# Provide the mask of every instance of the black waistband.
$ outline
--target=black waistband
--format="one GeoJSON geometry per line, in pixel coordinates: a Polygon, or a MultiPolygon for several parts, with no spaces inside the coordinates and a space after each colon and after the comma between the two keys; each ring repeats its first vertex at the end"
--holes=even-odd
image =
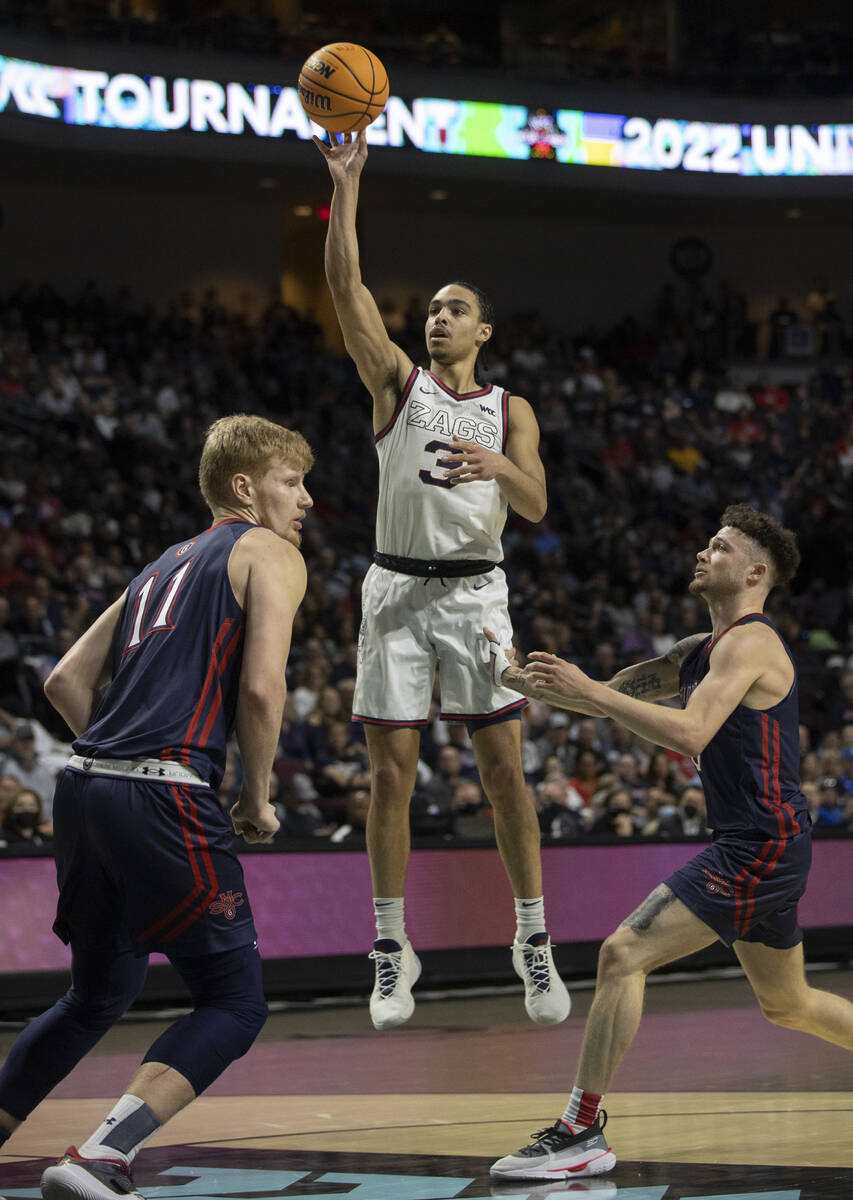
{"type": "Polygon", "coordinates": [[[492,571],[498,565],[488,560],[424,560],[386,554],[376,551],[373,556],[374,562],[383,568],[407,575],[428,578],[454,578],[478,575],[492,571]]]}

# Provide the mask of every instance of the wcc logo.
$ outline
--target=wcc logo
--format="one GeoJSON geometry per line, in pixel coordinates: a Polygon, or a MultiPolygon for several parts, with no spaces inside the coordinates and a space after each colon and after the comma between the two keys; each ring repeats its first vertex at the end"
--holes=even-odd
{"type": "Polygon", "coordinates": [[[210,905],[208,911],[212,915],[224,915],[228,921],[232,921],[236,918],[236,909],[244,903],[243,894],[234,892],[229,890],[228,892],[220,893],[219,898],[210,905]]]}

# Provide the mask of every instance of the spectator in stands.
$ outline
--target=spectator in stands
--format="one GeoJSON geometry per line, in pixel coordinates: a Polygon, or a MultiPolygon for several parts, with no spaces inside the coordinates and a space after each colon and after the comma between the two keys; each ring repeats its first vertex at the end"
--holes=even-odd
{"type": "Polygon", "coordinates": [[[598,754],[593,749],[582,749],[576,758],[574,773],[569,780],[572,787],[581,797],[584,804],[588,806],[591,802],[593,796],[599,785],[599,779],[602,764],[598,754]]]}
{"type": "Polygon", "coordinates": [[[316,759],[319,768],[315,773],[315,785],[321,798],[321,806],[324,812],[334,813],[341,809],[351,788],[366,786],[369,776],[366,747],[352,738],[350,725],[341,721],[332,721],[328,729],[328,749],[316,759]]]}
{"type": "Polygon", "coordinates": [[[307,774],[294,774],[286,783],[282,784],[275,802],[276,812],[280,822],[280,827],[275,840],[311,837],[328,830],[326,819],[316,803],[317,794],[307,774]]]}
{"type": "Polygon", "coordinates": [[[677,769],[668,752],[660,748],[656,748],[653,752],[644,782],[647,787],[660,787],[665,791],[673,794],[677,792],[679,783],[677,769]]]}
{"type": "Polygon", "coordinates": [[[3,815],[2,826],[2,839],[9,848],[18,849],[24,846],[42,847],[49,844],[51,836],[50,824],[46,820],[40,795],[31,787],[19,787],[8,803],[3,815]]]}
{"type": "Polygon", "coordinates": [[[0,775],[0,822],[11,801],[20,789],[21,785],[17,778],[11,775],[0,775]]]}
{"type": "Polygon", "coordinates": [[[494,823],[492,810],[488,807],[480,783],[464,778],[454,787],[452,803],[452,835],[456,838],[495,841],[494,823]]]}
{"type": "Polygon", "coordinates": [[[329,835],[329,840],[332,844],[344,846],[351,849],[366,849],[366,824],[370,801],[369,786],[358,786],[349,790],[346,795],[344,820],[329,835]]]}
{"type": "Polygon", "coordinates": [[[819,831],[843,829],[845,819],[845,808],[839,793],[838,780],[833,777],[824,777],[818,783],[818,804],[815,822],[815,828],[819,831]]]}
{"type": "Polygon", "coordinates": [[[35,745],[35,730],[30,722],[22,722],[17,725],[6,753],[0,757],[0,775],[13,775],[25,787],[31,789],[39,796],[45,819],[50,820],[52,813],[53,794],[56,776],[56,771],[48,767],[42,762],[35,745]]]}
{"type": "Polygon", "coordinates": [[[695,837],[707,834],[707,828],[705,824],[705,796],[702,788],[688,784],[681,790],[678,800],[678,814],[681,824],[683,835],[687,837],[695,837]]]}
{"type": "Polygon", "coordinates": [[[789,332],[799,321],[799,317],[796,311],[792,308],[787,299],[783,297],[778,300],[776,306],[769,315],[769,327],[770,333],[769,356],[773,358],[781,358],[789,353],[789,332]]]}
{"type": "Polygon", "coordinates": [[[563,775],[552,775],[536,788],[536,804],[540,827],[543,836],[549,839],[573,839],[584,833],[586,828],[584,802],[581,796],[563,775]]]}

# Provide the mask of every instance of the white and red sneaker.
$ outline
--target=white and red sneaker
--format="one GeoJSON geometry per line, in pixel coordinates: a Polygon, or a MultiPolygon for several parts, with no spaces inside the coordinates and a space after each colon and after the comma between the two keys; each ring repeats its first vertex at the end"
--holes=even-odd
{"type": "Polygon", "coordinates": [[[132,1200],[145,1200],[136,1189],[129,1166],[122,1159],[89,1159],[82,1157],[76,1147],[70,1146],[54,1166],[47,1168],[42,1176],[40,1186],[44,1200],[114,1200],[118,1197],[128,1197],[132,1200]]]}
{"type": "Polygon", "coordinates": [[[573,1134],[561,1118],[552,1126],[538,1132],[531,1144],[495,1162],[491,1168],[491,1175],[506,1179],[568,1179],[605,1174],[614,1168],[616,1159],[602,1132],[608,1117],[602,1109],[594,1124],[573,1134]]]}

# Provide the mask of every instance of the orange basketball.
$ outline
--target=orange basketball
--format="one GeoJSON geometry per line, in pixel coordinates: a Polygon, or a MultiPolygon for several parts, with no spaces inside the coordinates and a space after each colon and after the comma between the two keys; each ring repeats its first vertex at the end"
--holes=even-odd
{"type": "Polygon", "coordinates": [[[297,87],[302,106],[311,119],[328,131],[336,133],[361,131],[381,114],[389,94],[388,75],[381,61],[368,49],[353,43],[332,43],[311,54],[300,70],[297,87]]]}

